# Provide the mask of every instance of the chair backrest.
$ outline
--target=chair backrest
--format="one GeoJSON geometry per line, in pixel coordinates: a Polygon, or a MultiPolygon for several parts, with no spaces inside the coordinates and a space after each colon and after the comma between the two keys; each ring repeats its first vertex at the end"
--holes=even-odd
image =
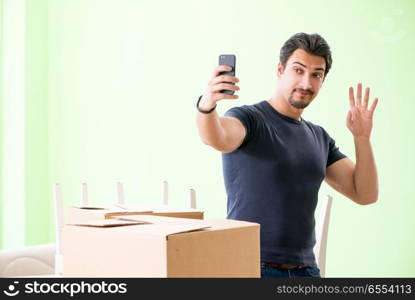
{"type": "MultiPolygon", "coordinates": [[[[169,200],[168,189],[168,183],[167,181],[163,181],[162,184],[161,196],[162,200],[162,205],[168,205],[169,200]]],[[[190,208],[195,209],[196,209],[196,193],[195,189],[191,188],[189,191],[189,204],[190,208]]]]}
{"type": "Polygon", "coordinates": [[[325,277],[326,265],[326,256],[327,244],[328,232],[331,210],[333,197],[327,194],[322,200],[320,211],[318,226],[316,228],[316,243],[314,248],[314,252],[320,272],[321,277],[325,277]]]}

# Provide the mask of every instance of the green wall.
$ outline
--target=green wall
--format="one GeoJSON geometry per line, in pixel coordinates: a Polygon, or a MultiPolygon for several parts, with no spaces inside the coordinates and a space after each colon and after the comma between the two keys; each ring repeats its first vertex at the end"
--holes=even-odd
{"type": "Polygon", "coordinates": [[[415,45],[415,1],[388,1],[247,1],[225,0],[218,1],[45,0],[38,6],[28,1],[28,34],[27,172],[27,243],[32,244],[53,241],[51,183],[62,182],[65,205],[75,204],[80,200],[80,183],[89,182],[90,202],[105,205],[115,201],[115,182],[125,182],[125,196],[128,203],[155,203],[160,201],[161,180],[169,180],[171,201],[176,206],[187,205],[188,188],[196,188],[199,209],[204,209],[207,217],[226,217],[226,196],[223,184],[220,154],[204,145],[198,137],[195,121],[195,101],[205,88],[220,53],[234,53],[237,57],[237,75],[240,79],[240,100],[224,101],[217,106],[221,114],[234,105],[252,104],[271,97],[276,85],[275,71],[280,47],[288,37],[297,32],[320,33],[330,43],[333,53],[333,66],[318,97],[305,113],[304,118],[321,125],[332,135],[343,152],[354,160],[353,139],[345,125],[348,102],[348,86],[362,82],[371,87],[373,96],[379,97],[372,140],[380,179],[380,197],[376,205],[358,206],[323,184],[320,195],[332,194],[334,198],[328,245],[327,277],[415,277],[415,244],[414,231],[415,193],[413,189],[415,159],[413,155],[414,141],[412,113],[415,107],[410,72],[415,66],[412,58],[415,45]]]}
{"type": "Polygon", "coordinates": [[[54,238],[51,229],[54,225],[52,211],[53,206],[50,197],[52,189],[48,183],[49,162],[48,157],[48,131],[49,127],[48,120],[48,39],[47,34],[48,28],[47,18],[48,4],[48,0],[38,0],[34,1],[26,1],[26,9],[27,13],[26,28],[26,116],[25,190],[26,226],[26,243],[29,245],[49,242],[54,238]]]}

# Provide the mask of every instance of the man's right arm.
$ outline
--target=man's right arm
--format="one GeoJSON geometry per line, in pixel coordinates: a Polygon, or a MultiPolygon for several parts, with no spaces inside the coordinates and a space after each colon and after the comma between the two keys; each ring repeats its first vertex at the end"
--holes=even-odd
{"type": "MultiPolygon", "coordinates": [[[[229,117],[220,117],[215,110],[207,114],[199,112],[197,114],[197,124],[201,140],[206,144],[221,152],[231,152],[239,147],[242,143],[246,134],[246,129],[237,118],[229,117]]],[[[230,67],[222,65],[215,68],[212,78],[209,82],[208,86],[200,101],[199,106],[200,109],[207,111],[215,107],[216,103],[223,99],[237,99],[238,95],[232,95],[221,93],[219,92],[224,89],[237,91],[240,88],[235,84],[239,81],[235,76],[219,75],[222,71],[229,71],[230,67]],[[227,83],[229,82],[234,83],[234,84],[227,83]]]]}

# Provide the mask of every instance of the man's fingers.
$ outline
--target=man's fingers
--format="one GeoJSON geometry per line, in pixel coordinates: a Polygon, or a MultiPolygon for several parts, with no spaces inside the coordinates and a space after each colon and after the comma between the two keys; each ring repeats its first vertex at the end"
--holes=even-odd
{"type": "Polygon", "coordinates": [[[355,106],[354,93],[353,87],[349,87],[349,97],[350,107],[353,108],[355,106]]]}
{"type": "Polygon", "coordinates": [[[362,99],[362,84],[360,83],[358,83],[357,90],[356,101],[357,99],[356,104],[356,106],[360,107],[362,104],[361,97],[362,99]]]}
{"type": "Polygon", "coordinates": [[[238,91],[240,89],[237,85],[225,83],[219,83],[221,84],[217,84],[212,87],[212,92],[218,92],[222,90],[229,90],[238,91]]]}
{"type": "Polygon", "coordinates": [[[221,65],[217,66],[214,70],[213,75],[212,73],[212,77],[216,77],[222,72],[227,72],[232,71],[232,67],[225,65],[221,65]]]}
{"type": "Polygon", "coordinates": [[[365,90],[364,100],[363,103],[363,107],[367,109],[368,105],[370,90],[370,89],[368,86],[365,90]]]}
{"type": "Polygon", "coordinates": [[[213,85],[218,83],[225,82],[225,83],[228,82],[235,83],[239,82],[239,79],[237,77],[228,75],[221,75],[212,79],[210,83],[213,85]]]}
{"type": "Polygon", "coordinates": [[[375,98],[372,103],[371,107],[370,107],[369,111],[373,114],[377,105],[378,101],[378,98],[375,98]]]}

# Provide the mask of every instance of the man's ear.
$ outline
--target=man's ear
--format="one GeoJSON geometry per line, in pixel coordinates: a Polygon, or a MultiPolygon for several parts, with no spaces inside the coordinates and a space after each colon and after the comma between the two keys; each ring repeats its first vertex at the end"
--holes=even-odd
{"type": "Polygon", "coordinates": [[[280,78],[282,73],[283,73],[284,69],[283,64],[282,66],[281,62],[278,63],[277,72],[277,78],[280,78]]]}

